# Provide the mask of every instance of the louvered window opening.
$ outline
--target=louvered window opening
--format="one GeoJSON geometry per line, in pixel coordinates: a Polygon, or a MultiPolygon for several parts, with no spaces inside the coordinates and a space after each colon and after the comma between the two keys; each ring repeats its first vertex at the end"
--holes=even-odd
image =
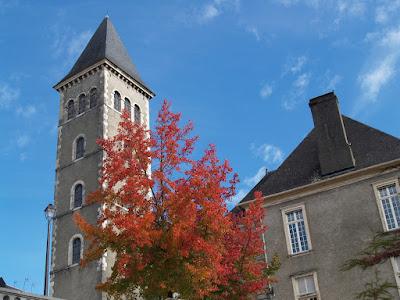
{"type": "Polygon", "coordinates": [[[98,89],[94,88],[90,90],[90,100],[89,98],[90,104],[90,108],[92,108],[96,106],[97,104],[97,90],[98,89]]]}
{"type": "Polygon", "coordinates": [[[76,238],[73,240],[72,249],[72,264],[76,264],[80,262],[81,256],[81,240],[80,238],[76,238]]]}
{"type": "Polygon", "coordinates": [[[83,137],[79,137],[76,142],[76,152],[75,159],[78,159],[83,157],[84,156],[85,148],[85,141],[83,137]]]}
{"type": "Polygon", "coordinates": [[[82,184],[78,184],[75,186],[74,193],[74,208],[77,208],[82,206],[83,198],[83,188],[82,184]]]}

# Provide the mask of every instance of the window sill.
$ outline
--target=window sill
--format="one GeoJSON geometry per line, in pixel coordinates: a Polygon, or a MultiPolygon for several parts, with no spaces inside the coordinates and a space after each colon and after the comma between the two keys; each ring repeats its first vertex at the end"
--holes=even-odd
{"type": "Polygon", "coordinates": [[[68,265],[68,268],[74,268],[80,265],[78,264],[80,263],[76,263],[68,265]]]}
{"type": "Polygon", "coordinates": [[[289,253],[288,258],[292,258],[297,257],[304,256],[312,253],[313,251],[311,248],[310,250],[294,254],[290,254],[289,253]]]}
{"type": "Polygon", "coordinates": [[[76,162],[81,160],[86,157],[84,156],[81,157],[73,159],[73,162],[76,162]]]}
{"type": "Polygon", "coordinates": [[[82,204],[81,206],[72,208],[71,209],[72,212],[79,210],[84,206],[82,204]]]}

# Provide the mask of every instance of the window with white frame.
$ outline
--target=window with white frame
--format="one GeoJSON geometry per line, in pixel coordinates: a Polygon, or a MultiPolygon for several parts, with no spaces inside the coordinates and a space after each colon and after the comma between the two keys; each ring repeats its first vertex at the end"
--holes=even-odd
{"type": "Polygon", "coordinates": [[[305,252],[311,250],[311,243],[310,243],[308,226],[305,213],[305,209],[304,204],[296,207],[283,210],[283,215],[285,228],[286,238],[288,244],[288,248],[289,254],[297,254],[305,252]]]}
{"type": "Polygon", "coordinates": [[[310,273],[312,274],[308,274],[297,276],[292,278],[293,287],[295,295],[295,299],[298,300],[318,300],[319,298],[318,284],[317,283],[316,273],[310,273]]]}
{"type": "Polygon", "coordinates": [[[399,193],[400,191],[399,186],[397,181],[393,181],[383,185],[379,185],[375,186],[375,190],[379,206],[384,223],[385,230],[392,230],[400,228],[400,197],[399,193]]]}
{"type": "Polygon", "coordinates": [[[82,259],[83,253],[83,238],[81,234],[76,234],[70,239],[69,243],[68,256],[68,265],[75,265],[79,264],[80,260],[82,259]]]}
{"type": "Polygon", "coordinates": [[[83,181],[79,180],[72,185],[71,192],[70,208],[73,209],[71,210],[81,208],[84,202],[85,192],[85,186],[83,181]]]}

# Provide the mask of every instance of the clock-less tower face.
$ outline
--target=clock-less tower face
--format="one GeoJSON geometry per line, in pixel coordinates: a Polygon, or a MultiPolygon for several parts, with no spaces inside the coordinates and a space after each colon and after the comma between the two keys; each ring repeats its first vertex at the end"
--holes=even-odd
{"type": "Polygon", "coordinates": [[[71,70],[54,88],[60,93],[60,103],[57,150],[55,196],[56,216],[54,220],[52,249],[51,280],[51,294],[56,297],[73,300],[78,299],[105,299],[105,295],[95,290],[95,286],[109,276],[113,262],[111,254],[105,254],[101,260],[80,269],[79,262],[88,244],[73,221],[73,216],[77,211],[90,222],[95,223],[100,209],[96,204],[88,205],[86,201],[87,195],[99,188],[98,182],[103,159],[103,154],[95,140],[113,136],[116,132],[122,111],[126,109],[130,112],[133,120],[149,127],[149,101],[155,94],[145,85],[139,76],[110,20],[105,18],[95,33],[71,70]]]}

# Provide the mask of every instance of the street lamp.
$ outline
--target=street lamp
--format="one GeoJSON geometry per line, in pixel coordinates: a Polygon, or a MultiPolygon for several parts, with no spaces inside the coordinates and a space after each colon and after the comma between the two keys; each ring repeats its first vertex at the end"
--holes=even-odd
{"type": "Polygon", "coordinates": [[[48,288],[49,262],[50,242],[50,230],[51,222],[55,216],[56,211],[54,205],[52,204],[48,204],[44,211],[46,219],[47,219],[47,234],[46,255],[45,269],[44,290],[44,296],[48,296],[48,288]]]}

